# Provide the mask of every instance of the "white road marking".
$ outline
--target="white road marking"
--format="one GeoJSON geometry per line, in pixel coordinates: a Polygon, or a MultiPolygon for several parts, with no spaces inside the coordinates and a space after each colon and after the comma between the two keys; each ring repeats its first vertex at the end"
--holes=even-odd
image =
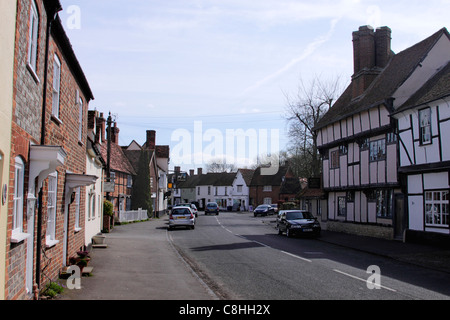
{"type": "Polygon", "coordinates": [[[294,254],[288,253],[290,252],[282,251],[281,252],[295,258],[308,262],[312,262],[312,260],[307,259],[294,254]]]}
{"type": "MultiPolygon", "coordinates": [[[[334,271],[341,274],[345,275],[354,279],[356,279],[364,282],[367,283],[367,280],[362,278],[360,278],[350,274],[344,272],[336,269],[333,269],[333,271],[334,271]]],[[[394,292],[397,292],[397,290],[384,286],[375,284],[373,285],[378,286],[381,288],[385,288],[384,289],[394,292]]]]}

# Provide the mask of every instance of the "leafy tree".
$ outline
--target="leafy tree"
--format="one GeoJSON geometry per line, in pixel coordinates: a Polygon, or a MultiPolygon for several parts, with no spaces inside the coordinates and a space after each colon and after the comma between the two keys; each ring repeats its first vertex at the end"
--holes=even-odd
{"type": "Polygon", "coordinates": [[[135,210],[141,208],[148,211],[150,214],[152,211],[151,191],[150,184],[150,158],[148,150],[142,150],[140,155],[137,175],[133,182],[132,197],[132,209],[135,210]]]}

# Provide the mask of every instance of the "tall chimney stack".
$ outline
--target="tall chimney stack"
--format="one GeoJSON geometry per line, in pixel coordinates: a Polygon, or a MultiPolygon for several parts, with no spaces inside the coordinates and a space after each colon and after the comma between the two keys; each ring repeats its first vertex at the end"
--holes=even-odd
{"type": "Polygon", "coordinates": [[[146,143],[147,148],[150,150],[155,150],[156,142],[156,131],[154,130],[147,130],[146,143]]]}
{"type": "Polygon", "coordinates": [[[117,144],[115,145],[119,145],[119,133],[120,131],[118,127],[117,128],[117,123],[114,123],[114,125],[111,129],[111,142],[117,144]]]}
{"type": "Polygon", "coordinates": [[[361,26],[358,31],[353,32],[353,39],[354,73],[352,77],[352,94],[353,98],[360,96],[369,86],[372,82],[381,72],[383,68],[385,68],[392,56],[391,45],[391,29],[387,27],[381,27],[375,31],[371,26],[361,26]]]}

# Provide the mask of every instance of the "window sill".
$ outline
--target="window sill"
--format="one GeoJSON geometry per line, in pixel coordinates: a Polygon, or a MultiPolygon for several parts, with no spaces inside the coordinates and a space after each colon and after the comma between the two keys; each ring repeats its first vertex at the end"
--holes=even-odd
{"type": "Polygon", "coordinates": [[[62,120],[61,120],[56,116],[52,114],[51,117],[51,118],[57,125],[61,125],[62,124],[62,120]]]}
{"type": "Polygon", "coordinates": [[[47,249],[51,248],[55,246],[59,243],[59,240],[46,240],[46,247],[47,249]]]}
{"type": "Polygon", "coordinates": [[[18,243],[23,242],[23,241],[31,236],[31,234],[19,232],[12,235],[11,239],[11,243],[17,244],[18,243]]]}
{"type": "Polygon", "coordinates": [[[37,84],[41,83],[40,82],[39,78],[36,73],[32,66],[31,66],[28,62],[26,66],[28,70],[37,84]]]}
{"type": "Polygon", "coordinates": [[[74,232],[77,233],[82,230],[82,228],[76,227],[75,229],[74,227],[74,232]]]}

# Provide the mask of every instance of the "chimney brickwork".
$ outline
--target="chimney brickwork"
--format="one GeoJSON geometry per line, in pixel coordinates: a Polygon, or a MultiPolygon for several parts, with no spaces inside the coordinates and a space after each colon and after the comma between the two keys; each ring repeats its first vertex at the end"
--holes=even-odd
{"type": "Polygon", "coordinates": [[[354,64],[354,74],[352,77],[352,95],[354,98],[360,96],[369,86],[376,77],[380,74],[382,70],[388,63],[392,56],[391,45],[391,29],[387,27],[382,27],[376,30],[375,30],[370,26],[361,26],[358,31],[353,32],[354,64]]]}

